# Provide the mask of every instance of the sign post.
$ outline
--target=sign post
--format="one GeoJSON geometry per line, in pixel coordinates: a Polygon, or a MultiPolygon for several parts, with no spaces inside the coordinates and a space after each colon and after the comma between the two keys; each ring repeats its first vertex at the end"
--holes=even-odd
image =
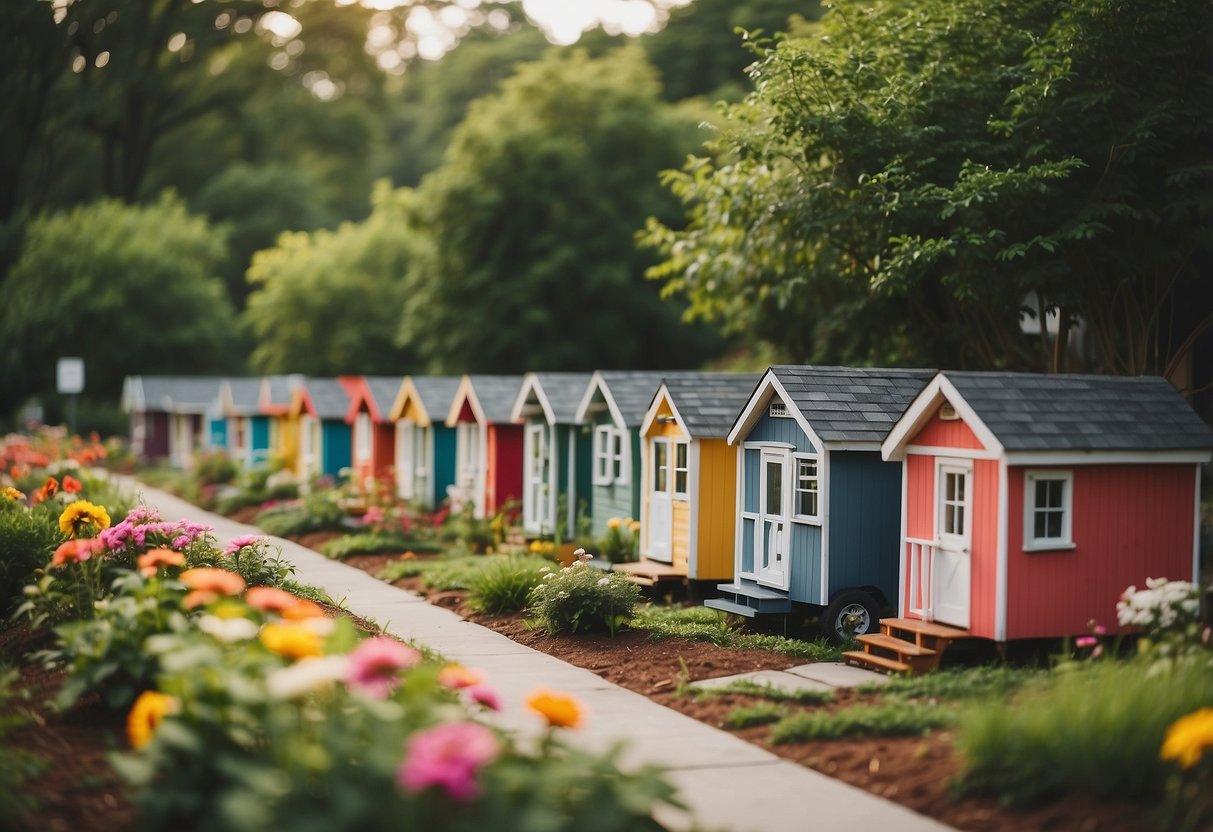
{"type": "Polygon", "coordinates": [[[78,357],[63,357],[57,361],[57,390],[60,394],[69,395],[68,408],[68,424],[70,434],[76,434],[77,399],[79,394],[83,391],[85,374],[83,358],[78,357]]]}

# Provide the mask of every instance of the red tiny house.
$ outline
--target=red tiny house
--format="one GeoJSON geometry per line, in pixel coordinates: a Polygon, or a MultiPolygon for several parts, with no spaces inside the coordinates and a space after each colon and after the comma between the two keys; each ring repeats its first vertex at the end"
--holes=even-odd
{"type": "Polygon", "coordinates": [[[469,502],[476,517],[490,517],[508,504],[521,500],[523,473],[523,426],[512,422],[509,414],[522,383],[522,376],[464,375],[461,380],[445,422],[447,426],[455,429],[456,463],[455,482],[451,489],[453,507],[469,502]]]}
{"type": "Polygon", "coordinates": [[[349,379],[350,404],[344,420],[352,426],[351,449],[351,463],[358,481],[365,483],[369,477],[392,480],[395,458],[395,423],[390,417],[390,408],[401,382],[401,377],[360,377],[349,379]]]}
{"type": "Polygon", "coordinates": [[[1123,589],[1152,577],[1191,580],[1197,569],[1196,531],[1200,463],[1209,460],[1213,434],[1163,379],[946,372],[939,374],[907,409],[881,448],[885,459],[904,459],[903,530],[899,616],[947,624],[996,641],[1087,634],[1091,620],[1115,632],[1115,604],[1123,589]]]}

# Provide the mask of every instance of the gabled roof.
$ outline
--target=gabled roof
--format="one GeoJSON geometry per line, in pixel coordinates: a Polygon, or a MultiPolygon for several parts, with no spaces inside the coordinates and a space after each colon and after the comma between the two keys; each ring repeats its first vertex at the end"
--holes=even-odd
{"type": "Polygon", "coordinates": [[[355,376],[351,394],[351,398],[345,421],[352,423],[364,404],[374,422],[383,422],[390,421],[389,412],[402,382],[402,376],[355,376]]]}
{"type": "Polygon", "coordinates": [[[596,371],[584,392],[575,416],[576,423],[585,423],[588,419],[590,410],[597,395],[601,395],[617,427],[624,428],[633,428],[641,426],[650,403],[664,378],[676,374],[662,371],[596,371]]]}
{"type": "Polygon", "coordinates": [[[729,432],[729,442],[734,443],[742,440],[761,419],[772,396],[777,393],[791,411],[791,415],[808,435],[828,446],[877,449],[909,404],[935,374],[935,370],[911,369],[826,367],[807,365],[775,365],[769,369],[729,432]]]}
{"type": "Polygon", "coordinates": [[[408,375],[402,382],[390,410],[390,418],[394,420],[402,419],[407,401],[411,399],[418,405],[424,418],[422,424],[431,425],[437,420],[441,424],[449,411],[461,381],[460,376],[420,376],[408,375]]]}
{"type": "Polygon", "coordinates": [[[258,405],[261,413],[273,415],[285,415],[289,410],[292,397],[292,391],[303,383],[305,377],[296,373],[291,375],[270,375],[262,378],[258,405]]]}
{"type": "Polygon", "coordinates": [[[515,375],[466,375],[461,378],[460,384],[447,415],[446,425],[452,427],[456,425],[459,419],[459,415],[465,402],[470,405],[478,421],[488,424],[507,423],[511,422],[511,411],[523,381],[523,376],[515,375]]]}
{"type": "Polygon", "coordinates": [[[578,406],[592,376],[588,373],[531,372],[525,376],[511,409],[511,421],[523,421],[527,404],[536,403],[541,407],[546,421],[550,424],[572,424],[576,423],[578,406]]]}
{"type": "Polygon", "coordinates": [[[1082,375],[1053,375],[942,371],[913,402],[882,448],[887,458],[900,458],[907,444],[933,416],[945,399],[951,403],[989,452],[1015,454],[1038,452],[1145,452],[1200,451],[1194,458],[1208,459],[1208,450],[1213,448],[1213,432],[1165,379],[1158,377],[1125,377],[1082,375]]]}
{"type": "Polygon", "coordinates": [[[651,421],[656,415],[656,404],[664,394],[671,401],[676,419],[691,438],[725,438],[738,413],[746,403],[760,378],[759,374],[707,373],[679,373],[666,376],[651,402],[642,425],[642,431],[647,429],[651,421]]]}
{"type": "Polygon", "coordinates": [[[294,394],[299,400],[298,405],[292,403],[292,411],[306,412],[317,419],[326,420],[344,420],[349,409],[352,396],[351,391],[355,386],[355,379],[348,377],[340,378],[307,378],[294,394]]]}
{"type": "Polygon", "coordinates": [[[221,385],[224,379],[217,377],[191,376],[128,376],[124,381],[122,400],[123,411],[159,411],[177,413],[203,414],[216,409],[221,385]]]}
{"type": "Polygon", "coordinates": [[[258,377],[225,379],[222,383],[220,395],[222,412],[228,416],[244,416],[257,415],[259,411],[259,403],[262,380],[258,377]]]}

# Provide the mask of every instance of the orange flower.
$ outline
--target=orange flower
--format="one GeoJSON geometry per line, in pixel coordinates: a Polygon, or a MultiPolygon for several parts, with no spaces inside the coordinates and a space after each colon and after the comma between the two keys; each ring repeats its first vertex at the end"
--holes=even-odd
{"type": "Polygon", "coordinates": [[[438,678],[439,683],[448,688],[459,689],[470,687],[480,684],[484,681],[483,677],[478,673],[460,665],[451,663],[443,667],[439,673],[438,678]]]}
{"type": "Polygon", "coordinates": [[[160,567],[174,566],[179,567],[185,565],[185,557],[182,553],[166,548],[157,548],[148,551],[137,558],[136,564],[141,574],[145,577],[151,577],[155,575],[160,567]]]}
{"type": "Polygon", "coordinates": [[[179,578],[186,587],[192,590],[213,593],[217,595],[238,595],[245,589],[245,581],[241,576],[234,572],[222,569],[209,567],[200,567],[183,571],[179,578]]]}
{"type": "Polygon", "coordinates": [[[54,496],[58,489],[58,481],[52,477],[48,477],[42,486],[33,493],[31,500],[34,505],[38,504],[54,496]]]}
{"type": "Polygon", "coordinates": [[[58,547],[52,557],[50,564],[50,568],[56,568],[69,563],[78,563],[88,561],[93,554],[100,552],[104,547],[100,540],[94,538],[68,540],[58,547]]]}
{"type": "Polygon", "coordinates": [[[220,597],[218,593],[207,590],[195,590],[188,593],[183,599],[183,604],[186,609],[192,609],[196,607],[208,604],[216,600],[220,597]]]}
{"type": "Polygon", "coordinates": [[[292,621],[301,621],[309,619],[322,618],[327,617],[328,614],[319,605],[312,601],[300,598],[297,602],[286,608],[281,611],[281,615],[284,619],[292,621]]]}
{"type": "Polygon", "coordinates": [[[247,590],[243,599],[251,606],[262,611],[282,614],[284,610],[298,603],[300,599],[290,593],[280,589],[262,586],[257,586],[247,590]]]}
{"type": "Polygon", "coordinates": [[[322,638],[302,624],[294,623],[271,623],[262,628],[259,639],[268,650],[293,660],[321,657],[324,653],[322,638]]]}
{"type": "Polygon", "coordinates": [[[139,695],[128,714],[127,723],[127,733],[131,746],[137,750],[146,745],[151,739],[164,717],[177,709],[178,702],[175,698],[156,691],[148,690],[139,695]]]}
{"type": "Polygon", "coordinates": [[[572,728],[579,726],[583,718],[583,712],[581,704],[571,696],[541,688],[534,691],[526,700],[526,705],[544,717],[550,726],[572,728]]]}
{"type": "Polygon", "coordinates": [[[82,489],[82,483],[70,475],[64,475],[61,486],[62,490],[67,493],[79,493],[82,489]]]}

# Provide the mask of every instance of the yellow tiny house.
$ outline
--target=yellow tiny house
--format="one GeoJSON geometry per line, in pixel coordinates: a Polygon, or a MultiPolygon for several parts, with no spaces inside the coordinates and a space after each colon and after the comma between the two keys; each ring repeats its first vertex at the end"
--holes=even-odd
{"type": "Polygon", "coordinates": [[[727,445],[726,435],[758,380],[758,375],[696,373],[670,374],[657,391],[640,429],[642,453],[641,500],[641,563],[616,565],[615,569],[635,575],[643,584],[678,576],[696,580],[725,580],[733,578],[733,549],[737,479],[736,452],[727,445]]]}

